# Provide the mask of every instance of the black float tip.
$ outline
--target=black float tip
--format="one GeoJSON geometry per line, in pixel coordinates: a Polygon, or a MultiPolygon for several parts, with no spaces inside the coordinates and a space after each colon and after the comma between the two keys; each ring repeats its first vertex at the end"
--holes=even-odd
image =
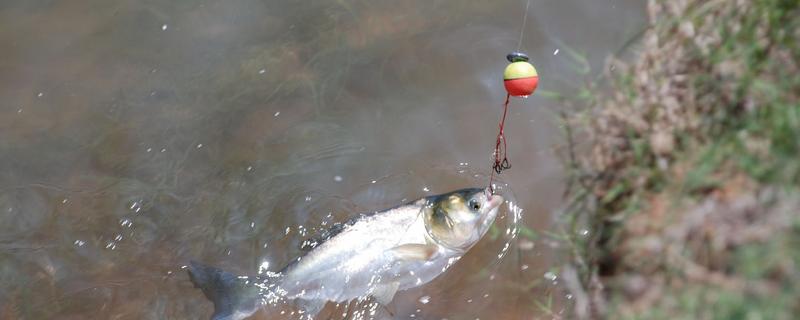
{"type": "Polygon", "coordinates": [[[516,52],[509,53],[506,57],[509,62],[517,62],[521,61],[525,62],[529,61],[529,57],[525,54],[524,53],[515,51],[516,52]]]}

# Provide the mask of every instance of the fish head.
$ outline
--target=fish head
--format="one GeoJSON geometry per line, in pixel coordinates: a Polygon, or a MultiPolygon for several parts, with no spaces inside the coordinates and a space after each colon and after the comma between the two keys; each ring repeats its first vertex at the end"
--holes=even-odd
{"type": "Polygon", "coordinates": [[[427,203],[424,214],[426,228],[430,237],[438,244],[454,250],[465,251],[474,245],[486,233],[493,222],[504,199],[498,195],[493,195],[485,189],[479,188],[468,188],[440,195],[429,197],[427,203]]]}

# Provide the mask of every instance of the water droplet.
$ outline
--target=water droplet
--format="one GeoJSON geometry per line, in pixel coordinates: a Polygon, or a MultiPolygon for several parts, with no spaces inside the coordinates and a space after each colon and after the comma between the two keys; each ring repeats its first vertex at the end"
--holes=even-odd
{"type": "Polygon", "coordinates": [[[521,270],[523,271],[528,269],[530,267],[526,264],[524,264],[521,266],[521,270]]]}
{"type": "Polygon", "coordinates": [[[488,298],[489,296],[489,294],[487,293],[483,295],[483,298],[488,298]]]}
{"type": "Polygon", "coordinates": [[[589,230],[585,229],[581,230],[580,234],[583,236],[588,236],[589,234],[589,230]]]}
{"type": "Polygon", "coordinates": [[[152,148],[148,148],[147,147],[146,152],[148,152],[148,153],[152,151],[152,148]]]}
{"type": "Polygon", "coordinates": [[[376,180],[372,180],[371,183],[374,184],[377,182],[376,180]]]}
{"type": "Polygon", "coordinates": [[[18,109],[17,113],[22,113],[23,109],[18,109]]]}
{"type": "Polygon", "coordinates": [[[558,49],[556,49],[553,53],[553,55],[557,55],[558,54],[560,50],[558,49]]]}
{"type": "Polygon", "coordinates": [[[265,261],[267,260],[261,262],[263,263],[260,264],[258,273],[261,274],[268,271],[269,267],[269,261],[265,261]]]}
{"type": "Polygon", "coordinates": [[[196,148],[198,148],[198,149],[203,147],[203,144],[201,143],[197,145],[196,148]]]}
{"type": "Polygon", "coordinates": [[[166,148],[163,148],[159,151],[162,153],[166,151],[166,148]]]}
{"type": "Polygon", "coordinates": [[[312,200],[313,199],[309,196],[306,196],[305,199],[306,202],[308,202],[312,200]]]}
{"type": "Polygon", "coordinates": [[[547,279],[553,281],[557,280],[557,275],[554,273],[549,271],[545,273],[544,276],[547,279]]]}
{"type": "Polygon", "coordinates": [[[423,191],[428,192],[431,190],[427,187],[423,187],[423,191]]]}
{"type": "Polygon", "coordinates": [[[532,241],[522,238],[524,239],[520,239],[518,245],[521,250],[525,250],[525,251],[534,249],[535,245],[536,244],[532,241]]]}
{"type": "Polygon", "coordinates": [[[291,231],[291,227],[287,227],[285,230],[285,234],[288,235],[291,231]]]}
{"type": "Polygon", "coordinates": [[[85,243],[84,241],[80,240],[75,240],[74,244],[79,247],[83,246],[85,243]]]}
{"type": "Polygon", "coordinates": [[[471,303],[474,301],[471,299],[472,298],[466,300],[467,303],[471,303]]]}
{"type": "Polygon", "coordinates": [[[334,181],[339,182],[340,182],[344,179],[341,176],[337,175],[334,177],[334,181]]]}
{"type": "Polygon", "coordinates": [[[418,301],[423,304],[426,304],[430,302],[430,296],[422,296],[424,297],[420,297],[418,301]]]}
{"type": "Polygon", "coordinates": [[[267,71],[265,69],[261,69],[257,72],[260,74],[263,74],[267,71]]]}
{"type": "Polygon", "coordinates": [[[254,228],[255,227],[255,223],[253,222],[251,222],[250,225],[251,228],[254,228]]]}
{"type": "Polygon", "coordinates": [[[65,197],[62,201],[62,204],[66,204],[68,201],[67,197],[66,199],[65,197]]]}
{"type": "Polygon", "coordinates": [[[44,93],[43,95],[43,92],[39,92],[37,95],[37,97],[43,97],[44,93]]]}
{"type": "Polygon", "coordinates": [[[164,31],[168,29],[168,25],[167,24],[163,24],[161,28],[163,32],[164,31]]]}
{"type": "Polygon", "coordinates": [[[279,111],[278,111],[274,113],[274,117],[278,117],[279,116],[281,112],[279,111]]]}

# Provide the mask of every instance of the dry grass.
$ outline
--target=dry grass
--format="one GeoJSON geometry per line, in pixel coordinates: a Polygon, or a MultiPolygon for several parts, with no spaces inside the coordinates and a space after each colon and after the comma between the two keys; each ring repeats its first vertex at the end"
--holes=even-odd
{"type": "Polygon", "coordinates": [[[640,55],[631,66],[618,61],[611,62],[619,73],[606,75],[614,80],[612,96],[602,98],[584,114],[569,120],[573,127],[584,127],[592,148],[586,157],[575,159],[568,220],[588,226],[591,236],[581,240],[580,229],[571,226],[574,268],[579,271],[571,291],[587,300],[576,303],[576,316],[598,318],[789,319],[800,310],[800,255],[795,248],[800,242],[799,196],[800,174],[800,98],[800,4],[796,1],[763,0],[751,1],[701,0],[650,1],[648,10],[652,25],[643,36],[640,55]]]}

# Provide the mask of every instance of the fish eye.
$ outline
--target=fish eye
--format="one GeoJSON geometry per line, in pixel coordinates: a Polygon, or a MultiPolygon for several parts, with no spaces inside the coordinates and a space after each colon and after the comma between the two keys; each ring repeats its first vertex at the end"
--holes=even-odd
{"type": "Polygon", "coordinates": [[[468,203],[469,208],[475,211],[479,210],[481,207],[481,206],[480,202],[475,199],[471,199],[468,203]]]}

